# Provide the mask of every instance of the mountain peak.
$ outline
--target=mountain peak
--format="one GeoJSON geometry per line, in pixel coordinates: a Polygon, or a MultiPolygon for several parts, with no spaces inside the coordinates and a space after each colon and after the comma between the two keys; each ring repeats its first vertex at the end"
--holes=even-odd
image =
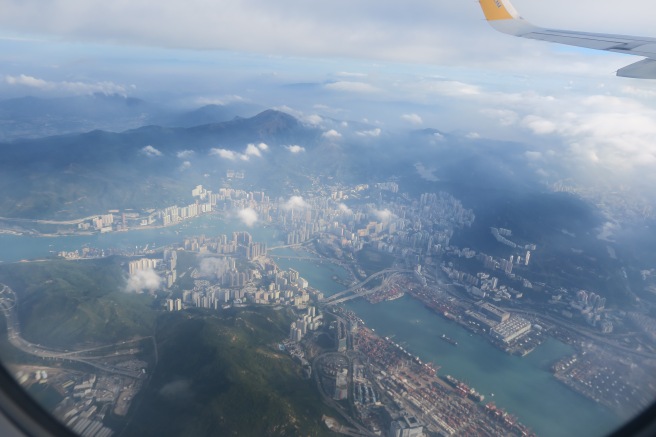
{"type": "Polygon", "coordinates": [[[284,112],[278,110],[272,109],[267,109],[252,117],[252,120],[260,123],[263,122],[273,122],[296,126],[300,123],[296,118],[284,112]]]}

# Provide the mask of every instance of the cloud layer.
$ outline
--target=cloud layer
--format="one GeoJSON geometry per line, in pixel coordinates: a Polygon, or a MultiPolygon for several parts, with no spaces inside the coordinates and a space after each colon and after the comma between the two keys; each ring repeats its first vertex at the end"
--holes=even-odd
{"type": "MultiPolygon", "coordinates": [[[[289,55],[358,57],[427,63],[469,59],[470,64],[495,59],[495,50],[503,51],[518,42],[508,43],[511,38],[495,34],[484,21],[478,2],[436,2],[432,0],[415,0],[410,4],[369,0],[354,2],[339,0],[323,3],[282,0],[275,2],[260,0],[212,2],[193,0],[183,3],[163,3],[152,0],[137,0],[122,2],[55,0],[45,4],[38,0],[24,0],[3,5],[0,27],[18,33],[55,35],[63,38],[198,49],[223,49],[289,55]],[[146,23],[141,19],[144,11],[149,11],[150,18],[146,23]],[[244,29],[249,29],[247,37],[234,38],[244,34],[244,29]],[[480,44],[481,38],[486,38],[491,44],[480,44]]],[[[626,0],[620,8],[600,8],[595,0],[580,0],[575,4],[562,0],[555,0],[547,3],[515,0],[515,5],[528,20],[547,27],[653,36],[653,21],[649,13],[652,4],[644,0],[626,0]]],[[[347,73],[333,88],[370,92],[371,86],[354,81],[363,77],[363,73],[347,73]]]]}
{"type": "Polygon", "coordinates": [[[305,148],[301,146],[297,145],[288,145],[290,146],[285,146],[285,147],[289,152],[293,154],[297,154],[303,152],[305,152],[305,148]]]}
{"type": "Polygon", "coordinates": [[[5,75],[5,81],[8,85],[15,86],[20,86],[37,89],[44,91],[61,91],[66,93],[82,95],[100,93],[108,95],[117,94],[125,96],[127,93],[127,88],[123,86],[110,81],[100,82],[88,82],[78,81],[74,82],[66,81],[62,81],[58,82],[46,80],[23,74],[17,76],[5,75]]]}
{"type": "Polygon", "coordinates": [[[251,208],[246,208],[238,211],[238,217],[246,226],[251,227],[258,221],[258,216],[256,211],[251,208]]]}
{"type": "Polygon", "coordinates": [[[287,210],[296,209],[301,209],[308,208],[310,205],[300,196],[291,196],[289,200],[282,205],[283,208],[287,210]]]}
{"type": "Polygon", "coordinates": [[[126,292],[138,293],[142,293],[145,291],[155,291],[160,287],[163,281],[161,277],[152,269],[138,271],[129,277],[126,288],[126,292]]]}
{"type": "Polygon", "coordinates": [[[159,157],[163,155],[162,152],[157,149],[153,146],[151,145],[147,145],[141,149],[141,153],[146,156],[149,157],[159,157]]]}
{"type": "Polygon", "coordinates": [[[209,277],[214,277],[218,278],[228,271],[230,266],[228,261],[223,258],[218,258],[210,257],[208,258],[202,258],[199,264],[199,269],[202,276],[209,277]]]}
{"type": "Polygon", "coordinates": [[[251,157],[262,158],[262,152],[267,151],[270,147],[264,143],[260,143],[257,145],[251,143],[246,146],[243,153],[235,152],[235,151],[222,148],[214,148],[210,149],[209,155],[232,161],[236,161],[238,160],[245,161],[249,161],[251,157]]]}

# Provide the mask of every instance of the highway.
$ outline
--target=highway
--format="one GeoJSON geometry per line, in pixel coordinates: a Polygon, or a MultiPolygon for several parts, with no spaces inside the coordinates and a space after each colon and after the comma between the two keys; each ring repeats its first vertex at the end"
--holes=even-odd
{"type": "Polygon", "coordinates": [[[37,357],[48,359],[59,359],[78,362],[86,364],[106,372],[126,376],[137,379],[143,377],[142,372],[128,370],[110,366],[95,361],[105,357],[83,356],[83,354],[93,351],[115,346],[122,346],[149,338],[147,337],[141,337],[119,343],[75,351],[55,351],[30,342],[22,338],[17,315],[15,310],[18,303],[18,299],[15,293],[11,288],[4,284],[0,284],[0,309],[4,315],[7,322],[7,335],[10,343],[19,350],[37,357]]]}
{"type": "Polygon", "coordinates": [[[366,296],[372,294],[390,287],[390,283],[395,276],[400,273],[392,273],[390,276],[384,277],[382,284],[378,286],[360,293],[355,293],[349,296],[342,297],[335,300],[331,300],[327,303],[330,305],[333,305],[345,302],[351,300],[366,296]]]}
{"type": "MultiPolygon", "coordinates": [[[[331,305],[337,303],[339,299],[348,294],[354,292],[369,282],[379,277],[387,274],[396,273],[412,273],[415,271],[411,270],[393,268],[388,268],[375,273],[368,277],[364,280],[340,292],[326,298],[322,302],[322,303],[331,305]]],[[[356,293],[356,297],[363,296],[361,295],[370,294],[365,292],[366,293],[356,293]]]]}

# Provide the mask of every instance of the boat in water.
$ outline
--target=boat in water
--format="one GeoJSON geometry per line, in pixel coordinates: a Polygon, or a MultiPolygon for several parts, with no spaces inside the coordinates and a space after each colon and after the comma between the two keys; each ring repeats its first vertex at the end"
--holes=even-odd
{"type": "Polygon", "coordinates": [[[458,344],[459,343],[455,340],[449,337],[444,334],[441,335],[443,336],[439,337],[444,341],[454,346],[457,346],[458,344]]]}

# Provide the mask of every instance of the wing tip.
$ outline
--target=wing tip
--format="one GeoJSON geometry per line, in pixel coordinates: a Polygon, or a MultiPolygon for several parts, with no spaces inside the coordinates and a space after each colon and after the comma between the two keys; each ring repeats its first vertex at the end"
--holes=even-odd
{"type": "Polygon", "coordinates": [[[479,2],[487,21],[509,20],[518,19],[520,18],[518,13],[512,5],[509,0],[479,0],[479,2]]]}
{"type": "Polygon", "coordinates": [[[656,79],[656,59],[647,58],[621,68],[615,73],[619,77],[631,78],[636,79],[656,79]]]}

